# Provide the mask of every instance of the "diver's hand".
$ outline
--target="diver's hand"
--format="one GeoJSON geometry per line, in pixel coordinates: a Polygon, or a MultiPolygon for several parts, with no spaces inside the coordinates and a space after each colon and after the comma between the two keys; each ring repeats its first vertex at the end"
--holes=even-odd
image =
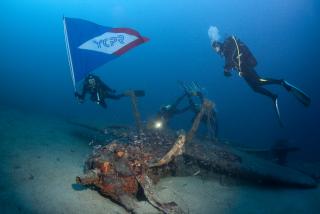
{"type": "Polygon", "coordinates": [[[83,103],[84,100],[83,100],[78,92],[75,92],[74,94],[75,96],[79,102],[79,103],[83,103]]]}
{"type": "Polygon", "coordinates": [[[224,76],[229,77],[231,77],[232,76],[231,72],[226,69],[224,69],[224,76]]]}
{"type": "Polygon", "coordinates": [[[82,98],[78,97],[77,99],[79,103],[83,103],[84,101],[82,98]]]}

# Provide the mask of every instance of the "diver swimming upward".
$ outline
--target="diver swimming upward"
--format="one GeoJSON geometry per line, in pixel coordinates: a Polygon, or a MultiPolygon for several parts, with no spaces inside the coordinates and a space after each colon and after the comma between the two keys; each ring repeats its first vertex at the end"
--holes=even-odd
{"type": "Polygon", "coordinates": [[[278,95],[273,93],[267,89],[262,86],[268,85],[275,84],[283,86],[287,91],[292,93],[305,107],[309,106],[311,101],[310,97],[306,95],[303,91],[282,79],[263,78],[258,75],[255,69],[257,62],[254,56],[249,49],[244,43],[234,36],[227,37],[223,42],[219,41],[220,37],[219,32],[217,28],[211,26],[208,31],[208,34],[211,41],[211,44],[216,53],[225,58],[224,73],[225,76],[229,77],[232,75],[231,71],[234,70],[238,72],[239,76],[243,78],[252,89],[256,92],[271,98],[274,104],[279,121],[282,126],[278,104],[278,95]]]}

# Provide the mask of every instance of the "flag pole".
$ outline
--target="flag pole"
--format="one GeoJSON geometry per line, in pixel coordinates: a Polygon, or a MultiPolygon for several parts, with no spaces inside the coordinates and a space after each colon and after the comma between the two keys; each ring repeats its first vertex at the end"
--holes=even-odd
{"type": "Polygon", "coordinates": [[[68,59],[70,70],[71,75],[74,89],[75,93],[76,91],[76,85],[75,81],[74,70],[72,60],[70,49],[68,37],[67,27],[66,26],[65,17],[63,17],[64,32],[66,48],[67,52],[68,59]]]}

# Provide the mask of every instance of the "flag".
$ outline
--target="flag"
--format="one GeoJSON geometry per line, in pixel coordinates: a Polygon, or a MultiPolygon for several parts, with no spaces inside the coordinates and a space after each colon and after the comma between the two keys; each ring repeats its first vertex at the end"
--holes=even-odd
{"type": "Polygon", "coordinates": [[[76,82],[82,80],[88,73],[109,61],[118,57],[125,53],[129,50],[143,43],[148,41],[148,39],[140,35],[139,32],[129,28],[115,28],[102,26],[86,20],[64,17],[63,20],[66,46],[69,64],[74,86],[76,82]]]}

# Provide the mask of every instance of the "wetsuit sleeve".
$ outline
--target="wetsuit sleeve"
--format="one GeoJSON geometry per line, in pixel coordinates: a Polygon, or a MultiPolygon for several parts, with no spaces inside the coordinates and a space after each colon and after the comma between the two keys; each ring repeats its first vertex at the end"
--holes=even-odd
{"type": "Polygon", "coordinates": [[[188,110],[189,110],[189,106],[183,109],[178,109],[177,107],[183,99],[183,98],[187,96],[187,93],[184,93],[182,96],[178,97],[174,103],[172,104],[170,110],[171,108],[170,112],[172,113],[170,113],[172,116],[178,114],[180,114],[188,110]]]}
{"type": "Polygon", "coordinates": [[[185,93],[177,99],[172,105],[173,108],[176,108],[183,99],[183,98],[187,96],[187,93],[185,93]]]}
{"type": "Polygon", "coordinates": [[[233,67],[234,67],[233,56],[235,49],[235,47],[232,41],[232,38],[228,38],[224,43],[223,48],[223,54],[225,58],[225,62],[224,69],[225,71],[230,72],[233,67]]]}
{"type": "Polygon", "coordinates": [[[100,86],[103,91],[110,92],[114,92],[114,90],[112,89],[100,80],[99,83],[100,86]]]}
{"type": "Polygon", "coordinates": [[[76,94],[77,97],[82,100],[84,99],[87,92],[88,92],[89,88],[87,83],[86,82],[83,86],[82,93],[80,94],[76,94]]]}
{"type": "Polygon", "coordinates": [[[191,105],[188,106],[184,107],[186,108],[179,109],[176,109],[176,112],[174,113],[179,114],[180,114],[185,112],[191,109],[191,105]]]}

